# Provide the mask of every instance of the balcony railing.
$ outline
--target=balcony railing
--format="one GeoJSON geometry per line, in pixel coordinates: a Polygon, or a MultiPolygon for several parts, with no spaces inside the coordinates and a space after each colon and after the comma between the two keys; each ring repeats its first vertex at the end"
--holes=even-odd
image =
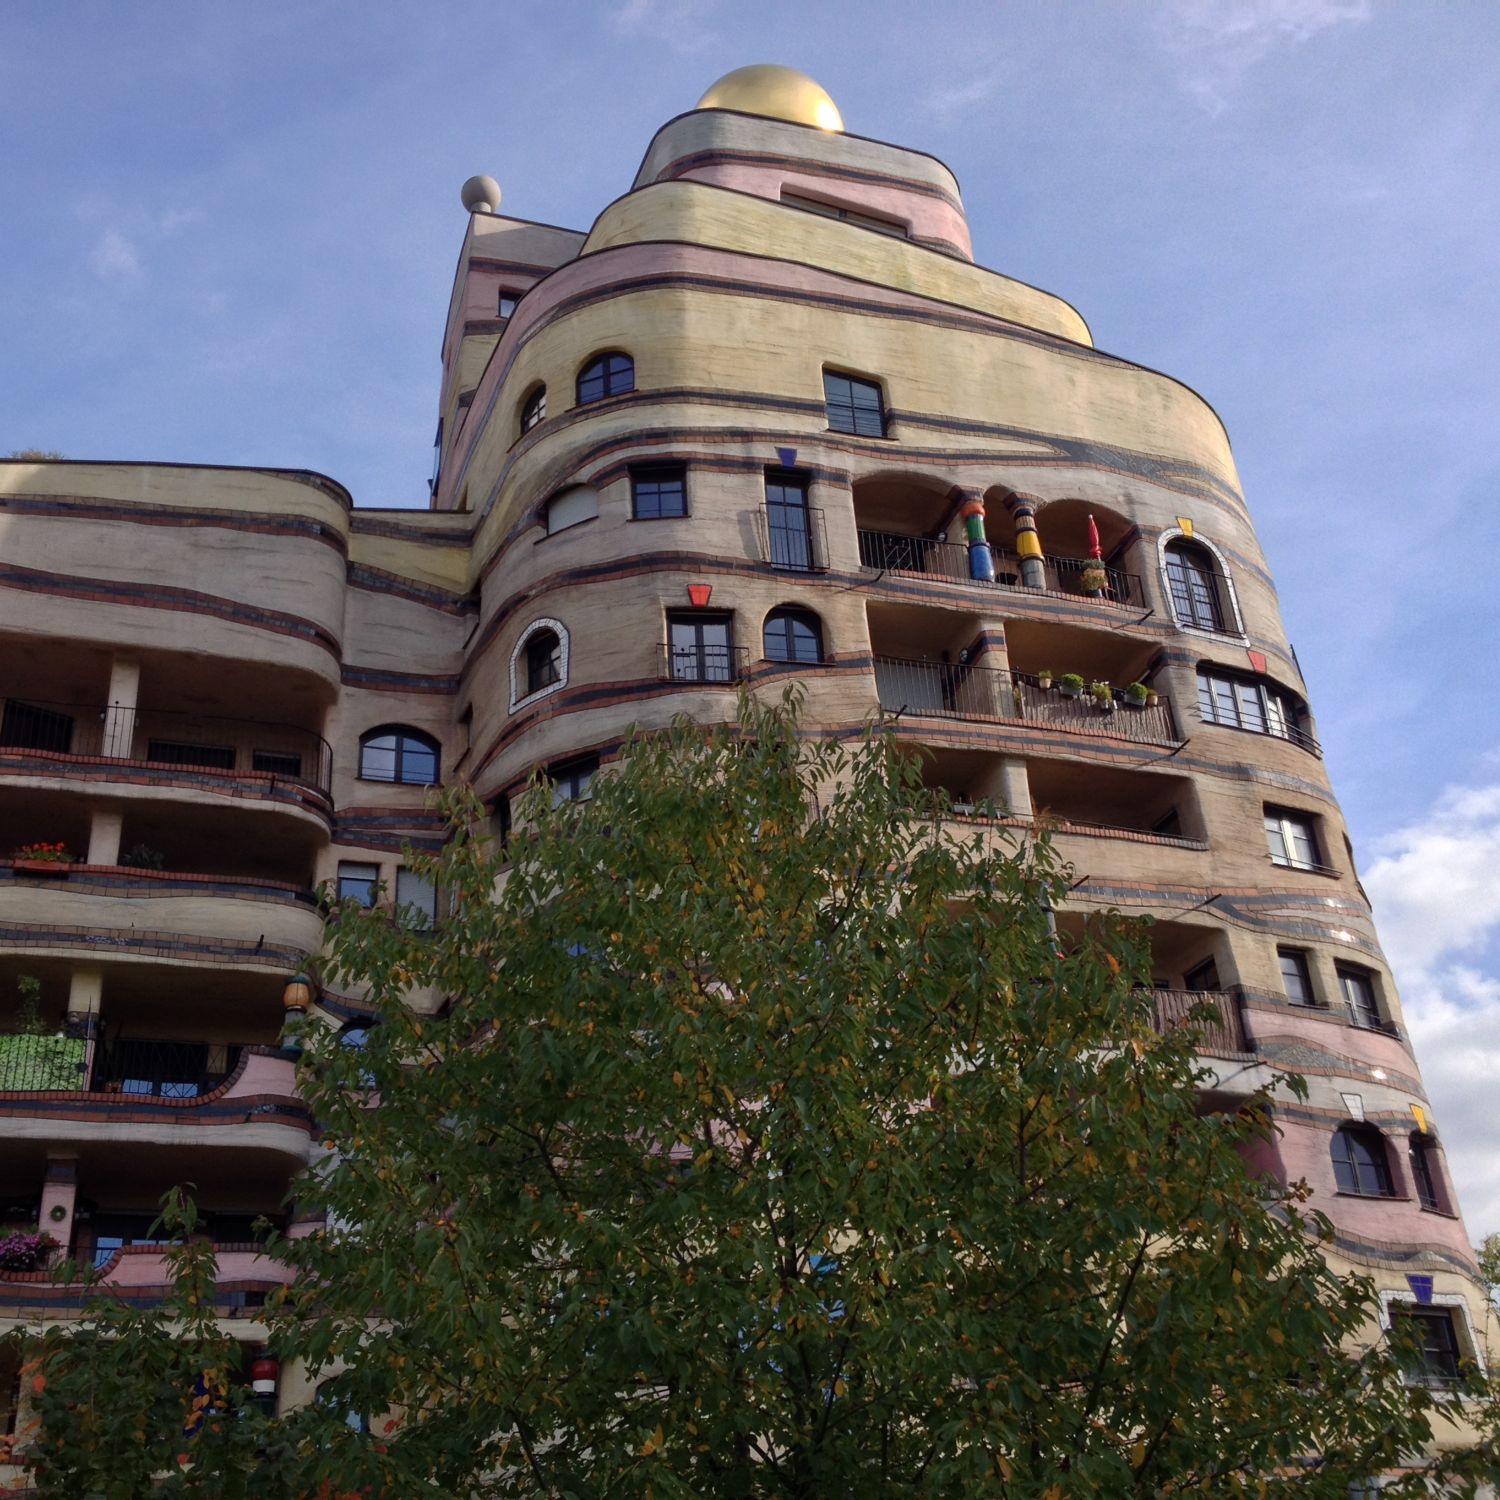
{"type": "Polygon", "coordinates": [[[664,677],[669,681],[703,685],[730,685],[746,680],[749,670],[749,648],[740,646],[698,645],[667,645],[663,646],[662,668],[664,677]]]}
{"type": "Polygon", "coordinates": [[[1178,743],[1170,703],[1163,699],[1154,706],[1134,707],[1115,694],[1103,705],[1089,695],[1068,698],[1057,686],[1044,690],[1032,676],[987,667],[876,656],[873,662],[880,707],[891,712],[974,720],[1018,721],[1040,728],[1124,739],[1139,743],[1170,745],[1178,743]]]}
{"type": "Polygon", "coordinates": [[[327,792],[331,785],[332,753],[328,743],[315,732],[288,724],[183,712],[93,704],[59,703],[32,699],[0,698],[0,754],[7,750],[137,761],[219,775],[266,775],[300,783],[327,792]]]}
{"type": "Polygon", "coordinates": [[[86,1086],[86,1064],[87,1044],[84,1038],[58,1034],[23,1032],[0,1033],[0,1092],[82,1091],[86,1086]]]}
{"type": "Polygon", "coordinates": [[[1164,1035],[1186,1024],[1198,1028],[1198,1050],[1208,1055],[1227,1056],[1245,1055],[1248,1049],[1237,997],[1230,992],[1157,989],[1155,993],[1155,1028],[1164,1035]],[[1192,1011],[1209,1006],[1213,1012],[1210,1018],[1194,1018],[1192,1011]]]}
{"type": "Polygon", "coordinates": [[[829,567],[824,511],[818,507],[772,506],[762,505],[757,514],[757,529],[763,561],[776,568],[806,572],[823,572],[829,567]]]}
{"type": "MultiPolygon", "coordinates": [[[[885,572],[917,575],[982,587],[1019,587],[1022,581],[1019,557],[991,543],[996,576],[993,583],[971,577],[967,545],[888,532],[859,529],[857,533],[860,563],[865,568],[885,572]]],[[[1086,559],[1051,557],[1044,559],[1045,591],[1134,607],[1145,608],[1144,592],[1139,576],[1086,559]],[[1106,587],[1094,593],[1084,587],[1084,570],[1095,568],[1102,568],[1106,587]]]]}
{"type": "Polygon", "coordinates": [[[116,1093],[137,1098],[194,1099],[213,1091],[225,1082],[238,1065],[241,1049],[237,1044],[166,1041],[154,1039],[118,1038],[98,1050],[90,1086],[95,1092],[116,1093]]]}

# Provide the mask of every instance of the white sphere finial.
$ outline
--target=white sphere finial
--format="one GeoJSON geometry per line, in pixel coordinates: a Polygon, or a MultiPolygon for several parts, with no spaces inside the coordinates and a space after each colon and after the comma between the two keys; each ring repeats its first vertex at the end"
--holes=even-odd
{"type": "Polygon", "coordinates": [[[468,179],[462,186],[461,195],[463,206],[470,212],[497,212],[501,201],[501,188],[493,176],[477,175],[468,179]]]}

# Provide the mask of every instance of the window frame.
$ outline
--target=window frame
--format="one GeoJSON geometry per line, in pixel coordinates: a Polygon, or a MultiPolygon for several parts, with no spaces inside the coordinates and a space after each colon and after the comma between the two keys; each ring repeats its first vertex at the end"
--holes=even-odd
{"type": "Polygon", "coordinates": [[[1341,999],[1351,1023],[1361,1029],[1388,1032],[1393,1029],[1385,1013],[1374,971],[1354,964],[1336,963],[1335,969],[1341,999]]]}
{"type": "Polygon", "coordinates": [[[336,877],[336,896],[340,903],[352,899],[356,900],[362,909],[371,910],[376,907],[381,883],[381,867],[377,862],[342,860],[337,862],[336,877]],[[356,870],[373,872],[368,876],[352,874],[356,870]],[[363,892],[355,887],[364,887],[363,892]]]}
{"type": "Polygon", "coordinates": [[[510,698],[508,711],[512,714],[547,696],[557,693],[567,686],[571,672],[571,640],[567,627],[555,617],[536,617],[524,626],[518,636],[510,656],[509,673],[510,698]],[[528,645],[533,637],[544,632],[554,633],[559,643],[557,661],[559,674],[555,682],[533,688],[528,676],[522,677],[527,668],[526,657],[528,645]]]}
{"type": "Polygon", "coordinates": [[[715,686],[733,684],[737,679],[733,615],[729,611],[687,610],[669,610],[666,615],[666,656],[668,679],[674,683],[715,686]],[[679,651],[689,654],[696,669],[693,675],[680,675],[678,669],[679,651]],[[680,628],[692,631],[696,638],[692,645],[679,647],[674,637],[674,630],[680,628]],[[710,674],[710,651],[723,651],[722,675],[710,674]],[[723,642],[711,644],[705,640],[705,630],[722,629],[723,642]]]}
{"type": "Polygon", "coordinates": [[[793,572],[806,573],[820,571],[820,562],[815,542],[810,477],[804,470],[773,467],[765,470],[763,496],[766,531],[766,555],[769,566],[793,572]],[[795,514],[800,518],[798,525],[777,524],[779,518],[795,514]],[[798,496],[795,502],[785,499],[786,493],[798,496]]]}
{"type": "Polygon", "coordinates": [[[1446,1215],[1451,1213],[1444,1176],[1437,1162],[1438,1143],[1432,1136],[1421,1131],[1412,1131],[1408,1138],[1408,1159],[1410,1164],[1412,1183],[1420,1207],[1427,1211],[1446,1215]]]}
{"type": "Polygon", "coordinates": [[[1291,1003],[1307,1007],[1317,1006],[1319,1002],[1312,977],[1312,970],[1308,950],[1279,944],[1276,950],[1283,992],[1291,1003]],[[1296,976],[1296,982],[1303,992],[1301,996],[1294,994],[1288,984],[1288,960],[1296,976]]]}
{"type": "Polygon", "coordinates": [[[517,307],[523,293],[513,288],[498,288],[497,299],[497,317],[506,320],[514,316],[517,307]],[[506,303],[510,304],[507,311],[506,303]]]}
{"type": "MultiPolygon", "coordinates": [[[[688,467],[685,462],[661,461],[630,466],[629,472],[631,495],[631,520],[642,521],[685,518],[690,514],[687,479],[688,467]],[[653,512],[643,510],[641,503],[643,487],[653,485],[660,486],[663,481],[675,482],[681,507],[677,510],[663,510],[659,508],[653,512]]],[[[660,499],[659,487],[656,499],[660,499]]]]}
{"type": "Polygon", "coordinates": [[[1270,861],[1279,868],[1325,874],[1334,872],[1322,860],[1322,841],[1319,835],[1317,816],[1299,809],[1263,804],[1263,824],[1270,861]],[[1305,859],[1296,852],[1299,838],[1311,852],[1311,859],[1305,859]],[[1279,856],[1273,837],[1280,840],[1281,852],[1279,856]]]}
{"type": "Polygon", "coordinates": [[[556,631],[547,626],[529,632],[524,642],[524,662],[525,696],[530,697],[548,688],[558,686],[562,678],[562,640],[556,631]]]}
{"type": "Polygon", "coordinates": [[[1264,674],[1243,673],[1219,663],[1200,661],[1196,668],[1199,719],[1203,723],[1281,739],[1321,757],[1321,749],[1315,737],[1303,727],[1308,712],[1298,697],[1264,674]]]}
{"type": "Polygon", "coordinates": [[[520,405],[518,417],[518,438],[525,435],[547,419],[547,388],[545,383],[537,383],[532,386],[523,397],[520,405]]]}
{"type": "Polygon", "coordinates": [[[435,737],[408,725],[398,724],[384,724],[366,731],[359,738],[359,779],[388,785],[431,786],[440,784],[442,746],[435,737]],[[367,766],[367,754],[374,741],[385,736],[393,736],[396,742],[392,749],[392,775],[371,774],[367,766]],[[408,740],[432,758],[432,773],[430,779],[420,780],[404,775],[405,761],[410,753],[405,746],[408,740]]]}
{"type": "Polygon", "coordinates": [[[438,924],[439,892],[435,883],[403,864],[398,866],[396,872],[394,910],[400,926],[412,931],[430,931],[438,924]],[[404,914],[411,911],[417,911],[423,920],[411,920],[404,914]],[[414,885],[420,888],[416,893],[417,899],[411,899],[410,887],[414,885]]]}
{"type": "Polygon", "coordinates": [[[827,657],[821,618],[815,611],[799,605],[782,605],[769,610],[762,621],[762,652],[765,660],[787,665],[810,665],[822,663],[827,657]],[[770,647],[769,632],[773,622],[787,624],[786,637],[790,655],[773,655],[770,647]],[[796,655],[792,627],[799,625],[808,631],[812,639],[814,654],[810,656],[796,655]]]}
{"type": "Polygon", "coordinates": [[[889,437],[889,416],[884,403],[884,383],[826,366],[822,370],[825,414],[829,431],[849,435],[884,439],[889,437]],[[833,382],[842,382],[847,389],[847,400],[836,397],[833,382]],[[860,393],[873,393],[874,405],[858,400],[860,393]],[[873,409],[876,416],[873,431],[868,415],[873,409]],[[866,416],[861,426],[861,413],[866,416]]]}
{"type": "Polygon", "coordinates": [[[579,406],[592,404],[635,392],[635,362],[631,355],[622,350],[613,349],[600,352],[593,356],[581,366],[575,379],[575,404],[579,406]],[[592,383],[597,378],[600,387],[597,394],[585,395],[584,390],[586,383],[592,383]]]}
{"type": "Polygon", "coordinates": [[[1329,1151],[1337,1193],[1370,1198],[1391,1199],[1405,1196],[1397,1191],[1387,1142],[1382,1132],[1370,1124],[1350,1123],[1339,1125],[1330,1139],[1329,1151]],[[1360,1159],[1356,1146],[1364,1152],[1364,1159],[1360,1159]],[[1374,1183],[1373,1189],[1365,1184],[1372,1179],[1374,1183]],[[1341,1154],[1340,1145],[1346,1148],[1341,1154]]]}
{"type": "Polygon", "coordinates": [[[554,809],[570,804],[592,801],[592,785],[601,770],[601,760],[596,752],[554,763],[547,768],[546,777],[553,790],[552,805],[554,809]]]}
{"type": "Polygon", "coordinates": [[[1214,552],[1197,538],[1179,534],[1163,543],[1162,565],[1167,597],[1174,621],[1179,628],[1195,630],[1217,635],[1242,635],[1230,591],[1227,572],[1214,552]]]}

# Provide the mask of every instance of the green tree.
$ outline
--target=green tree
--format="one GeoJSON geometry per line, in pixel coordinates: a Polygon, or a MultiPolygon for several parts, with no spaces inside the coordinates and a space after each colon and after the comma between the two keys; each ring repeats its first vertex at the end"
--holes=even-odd
{"type": "MultiPolygon", "coordinates": [[[[737,727],[641,736],[583,806],[531,796],[503,864],[471,833],[472,805],[432,871],[454,908],[433,932],[345,910],[332,936],[332,975],[366,984],[381,1021],[360,1053],[310,1033],[305,1088],[331,1152],[298,1190],[329,1213],[329,1231],[278,1248],[303,1274],[272,1316],[276,1352],[331,1377],[331,1398],[275,1423],[250,1410],[172,1470],[173,1493],[227,1495],[253,1465],[257,1495],[656,1497],[1061,1497],[1267,1494],[1267,1486],[1344,1500],[1349,1484],[1419,1455],[1443,1409],[1376,1339],[1371,1286],[1331,1275],[1317,1249],[1327,1225],[1304,1208],[1305,1190],[1250,1179],[1242,1156],[1270,1127],[1264,1094],[1229,1112],[1203,1112],[1190,1030],[1156,1033],[1141,929],[1103,921],[1061,952],[1049,913],[1069,884],[1049,846],[951,824],[891,742],[807,743],[789,706],[745,706],[737,727]],[[402,1002],[414,985],[454,998],[441,1018],[418,1016],[402,1002]],[[349,1426],[347,1412],[374,1414],[373,1434],[349,1426]]],[[[182,1432],[194,1361],[221,1360],[208,1328],[146,1410],[119,1416],[91,1373],[110,1334],[110,1383],[126,1381],[130,1350],[184,1342],[170,1308],[72,1344],[59,1334],[45,1346],[43,1495],[134,1495],[182,1432]]],[[[1481,1475],[1492,1448],[1463,1460],[1481,1475]]]]}
{"type": "Polygon", "coordinates": [[[5,457],[12,460],[35,461],[61,461],[64,456],[59,452],[34,448],[26,448],[9,452],[5,457]]]}

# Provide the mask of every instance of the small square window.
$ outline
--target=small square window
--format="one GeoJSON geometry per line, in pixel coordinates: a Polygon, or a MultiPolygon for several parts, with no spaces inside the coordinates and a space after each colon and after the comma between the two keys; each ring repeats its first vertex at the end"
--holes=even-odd
{"type": "Polygon", "coordinates": [[[1298,1004],[1307,1005],[1316,1004],[1307,955],[1302,949],[1278,948],[1277,953],[1284,991],[1289,999],[1298,1004]]]}
{"type": "Polygon", "coordinates": [[[834,431],[866,436],[882,437],[886,435],[881,387],[875,383],[824,371],[825,400],[829,427],[834,431]]]}
{"type": "Polygon", "coordinates": [[[379,882],[379,866],[375,864],[341,861],[338,866],[337,894],[340,901],[352,899],[365,908],[374,907],[376,888],[379,882]]]}
{"type": "Polygon", "coordinates": [[[252,753],[252,769],[256,772],[273,774],[296,778],[301,776],[302,762],[300,754],[294,752],[255,750],[252,753]]]}
{"type": "Polygon", "coordinates": [[[686,485],[686,467],[680,464],[665,464],[631,469],[632,514],[636,520],[682,517],[687,516],[686,485]]]}
{"type": "Polygon", "coordinates": [[[396,893],[396,905],[399,922],[404,927],[417,930],[429,929],[435,924],[437,913],[437,889],[430,880],[405,867],[397,870],[396,893]]]}
{"type": "Polygon", "coordinates": [[[599,757],[587,756],[549,768],[548,776],[553,788],[553,807],[560,807],[566,803],[587,801],[592,799],[592,785],[599,768],[599,757]]]}
{"type": "Polygon", "coordinates": [[[1307,870],[1317,870],[1322,868],[1313,819],[1304,814],[1267,806],[1264,811],[1264,824],[1270,856],[1273,863],[1284,867],[1307,870]]]}

